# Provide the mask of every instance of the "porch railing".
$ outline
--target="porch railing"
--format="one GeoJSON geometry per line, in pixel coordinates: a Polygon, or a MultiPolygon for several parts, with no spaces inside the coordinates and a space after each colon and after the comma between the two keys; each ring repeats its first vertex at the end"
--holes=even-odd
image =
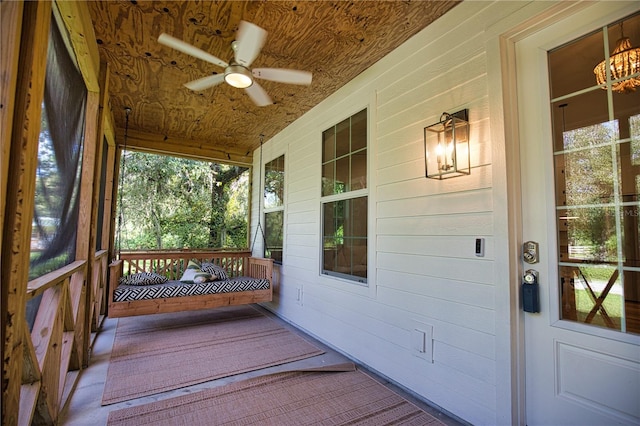
{"type": "Polygon", "coordinates": [[[230,278],[245,275],[249,272],[244,270],[252,253],[247,250],[235,251],[213,250],[137,250],[135,251],[122,251],[119,256],[123,263],[123,274],[142,272],[154,272],[166,276],[171,280],[179,280],[184,272],[190,260],[195,260],[200,263],[207,262],[213,263],[224,268],[230,278]]]}
{"type": "Polygon", "coordinates": [[[24,359],[18,418],[18,425],[37,424],[54,424],[57,420],[60,412],[74,389],[79,372],[88,361],[88,351],[91,332],[96,330],[105,309],[108,262],[107,250],[98,251],[93,259],[91,279],[87,280],[87,261],[79,260],[29,282],[27,288],[27,301],[42,295],[31,333],[25,326],[24,347],[24,359]],[[90,324],[88,329],[84,324],[90,324]]]}

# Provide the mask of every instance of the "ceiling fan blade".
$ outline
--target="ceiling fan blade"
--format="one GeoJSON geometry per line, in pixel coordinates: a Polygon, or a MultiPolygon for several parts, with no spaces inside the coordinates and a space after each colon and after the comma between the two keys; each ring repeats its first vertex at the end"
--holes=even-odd
{"type": "Polygon", "coordinates": [[[254,81],[252,85],[246,88],[245,90],[249,96],[257,106],[266,106],[272,104],[273,102],[269,95],[266,92],[258,83],[254,81]]]}
{"type": "Polygon", "coordinates": [[[277,82],[302,85],[307,85],[311,84],[312,78],[312,72],[288,69],[264,68],[259,68],[251,70],[254,77],[277,82]]]}
{"type": "Polygon", "coordinates": [[[224,81],[224,74],[221,73],[213,75],[204,77],[184,84],[184,86],[194,91],[201,91],[219,84],[224,81]]]}
{"type": "Polygon", "coordinates": [[[228,63],[196,47],[192,45],[165,33],[162,33],[158,38],[158,42],[181,52],[222,67],[227,67],[228,63]]]}
{"type": "Polygon", "coordinates": [[[241,21],[238,30],[234,57],[236,62],[240,65],[247,67],[253,62],[260,52],[263,46],[267,36],[267,32],[263,29],[254,24],[245,21],[241,21]]]}

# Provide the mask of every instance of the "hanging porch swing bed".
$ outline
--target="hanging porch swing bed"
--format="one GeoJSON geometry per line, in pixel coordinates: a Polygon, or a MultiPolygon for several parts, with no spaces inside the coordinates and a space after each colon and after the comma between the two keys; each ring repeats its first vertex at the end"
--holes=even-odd
{"type": "Polygon", "coordinates": [[[120,258],[110,265],[110,275],[108,301],[108,316],[113,318],[161,313],[195,310],[272,301],[273,293],[272,279],[273,261],[269,259],[251,257],[251,252],[203,252],[164,251],[160,252],[122,252],[120,258]],[[128,273],[123,276],[125,269],[128,273]]]}

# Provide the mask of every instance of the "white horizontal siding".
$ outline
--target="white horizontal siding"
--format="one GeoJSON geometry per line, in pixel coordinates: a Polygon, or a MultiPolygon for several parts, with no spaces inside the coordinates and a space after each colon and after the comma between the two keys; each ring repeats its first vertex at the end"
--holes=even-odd
{"type": "MultiPolygon", "coordinates": [[[[450,179],[439,181],[439,184],[428,185],[424,185],[425,171],[424,159],[420,158],[417,160],[410,160],[405,163],[379,170],[377,175],[381,182],[378,191],[378,195],[386,199],[406,197],[414,197],[418,195],[430,195],[430,191],[446,192],[467,191],[473,188],[458,179],[450,179]],[[419,190],[419,193],[412,193],[411,190],[419,190]],[[402,190],[402,193],[393,192],[398,189],[402,190]]],[[[472,166],[472,173],[478,177],[474,177],[474,187],[477,188],[491,188],[492,181],[491,168],[486,165],[481,166],[472,166]]]]}
{"type": "MultiPolygon", "coordinates": [[[[378,236],[377,241],[378,251],[402,254],[424,255],[457,258],[475,258],[475,241],[466,236],[436,235],[438,236],[426,235],[414,235],[378,236]]],[[[484,244],[489,247],[485,251],[485,255],[482,259],[483,261],[492,260],[491,239],[484,244]]]]}
{"type": "Polygon", "coordinates": [[[423,275],[387,270],[379,268],[377,272],[378,276],[378,286],[398,290],[404,291],[418,295],[432,298],[475,306],[487,309],[491,309],[494,305],[495,301],[495,288],[492,284],[483,285],[479,285],[475,282],[470,283],[466,281],[454,280],[449,277],[443,278],[429,277],[428,283],[423,275]]]}
{"type": "Polygon", "coordinates": [[[318,262],[315,257],[304,257],[292,250],[292,252],[287,254],[286,260],[287,264],[300,269],[306,271],[308,276],[309,273],[313,273],[317,274],[318,268],[317,269],[318,262]]]}
{"type": "Polygon", "coordinates": [[[417,295],[413,293],[398,290],[385,287],[378,287],[378,296],[379,300],[384,300],[387,305],[401,309],[405,311],[409,314],[419,315],[428,319],[432,318],[488,334],[494,334],[494,314],[493,310],[470,305],[452,302],[442,299],[438,299],[417,295]],[[462,311],[465,315],[460,315],[462,311]]]}
{"type": "Polygon", "coordinates": [[[306,199],[300,199],[300,197],[296,197],[293,195],[289,194],[288,198],[292,200],[287,201],[286,208],[287,212],[291,214],[310,211],[317,212],[317,201],[315,197],[306,199]]]}
{"type": "MultiPolygon", "coordinates": [[[[315,297],[321,295],[326,297],[327,293],[313,287],[305,289],[304,302],[304,320],[301,325],[304,329],[315,328],[320,322],[327,331],[320,337],[332,343],[339,343],[341,348],[359,360],[397,380],[401,377],[403,383],[414,381],[418,382],[416,386],[428,389],[430,393],[437,394],[446,388],[447,393],[454,393],[475,408],[474,418],[482,413],[491,413],[495,405],[495,392],[492,384],[469,374],[462,362],[453,368],[436,359],[447,351],[438,349],[438,342],[434,346],[434,354],[436,358],[433,365],[411,354],[409,348],[409,330],[400,334],[399,329],[387,326],[378,329],[381,323],[375,316],[363,316],[351,308],[354,303],[364,303],[348,293],[342,294],[338,297],[319,299],[315,297]]],[[[369,312],[373,313],[384,308],[373,302],[368,302],[369,312]]],[[[468,351],[466,356],[481,358],[468,351]]],[[[474,374],[477,367],[472,369],[474,374]]],[[[482,363],[487,363],[485,358],[482,363]]]]}
{"type": "MultiPolygon", "coordinates": [[[[276,301],[268,307],[296,325],[421,396],[474,424],[496,424],[498,419],[509,418],[508,405],[498,401],[498,396],[509,395],[510,366],[500,362],[509,348],[508,326],[503,325],[508,307],[496,305],[510,285],[498,274],[496,253],[506,252],[505,225],[495,220],[506,216],[506,206],[495,203],[507,197],[494,189],[494,176],[504,175],[504,170],[493,169],[495,148],[491,128],[491,105],[498,103],[490,89],[489,71],[497,68],[489,59],[496,55],[486,49],[489,42],[496,46],[500,25],[518,25],[512,15],[528,3],[524,2],[463,2],[264,144],[264,160],[286,154],[285,251],[276,301]],[[366,107],[369,111],[369,221],[370,225],[369,288],[321,275],[321,203],[320,188],[322,131],[366,107]],[[441,181],[424,178],[423,128],[438,121],[442,113],[470,109],[472,175],[441,181]],[[412,352],[411,335],[418,324],[433,325],[433,364],[412,352]],[[485,238],[485,257],[474,256],[475,238],[485,238]]],[[[257,215],[256,202],[261,190],[254,185],[252,214],[257,215]]],[[[260,170],[256,154],[255,170],[260,170]]]]}
{"type": "Polygon", "coordinates": [[[315,238],[310,238],[306,235],[302,234],[295,234],[287,238],[287,243],[294,247],[313,247],[317,250],[320,250],[317,246],[317,242],[315,238]]]}
{"type": "MultiPolygon", "coordinates": [[[[286,232],[287,234],[300,235],[317,236],[317,223],[307,222],[302,223],[287,223],[285,226],[286,232]]],[[[291,217],[291,215],[287,215],[287,219],[291,217]]]]}
{"type": "Polygon", "coordinates": [[[377,235],[410,235],[425,234],[427,229],[429,235],[472,235],[483,236],[493,234],[493,219],[490,211],[487,212],[469,213],[463,213],[467,220],[461,221],[458,216],[454,214],[434,216],[423,216],[411,217],[403,216],[401,221],[394,217],[377,219],[377,235]]]}
{"type": "MultiPolygon", "coordinates": [[[[439,181],[422,179],[422,181],[412,181],[389,185],[379,188],[378,193],[379,199],[384,197],[387,199],[378,201],[378,218],[415,216],[420,215],[428,216],[435,215],[462,214],[492,211],[493,205],[491,188],[482,188],[484,190],[441,193],[427,197],[421,197],[430,183],[439,181]],[[401,194],[407,194],[404,196],[409,198],[403,198],[401,194]]],[[[459,182],[468,177],[456,179],[459,182]]]]}
{"type": "Polygon", "coordinates": [[[304,175],[287,177],[291,180],[290,181],[287,186],[288,186],[289,193],[292,196],[297,198],[306,196],[305,195],[307,192],[309,197],[312,193],[308,191],[313,188],[319,184],[317,180],[317,173],[309,173],[308,171],[304,175]]]}

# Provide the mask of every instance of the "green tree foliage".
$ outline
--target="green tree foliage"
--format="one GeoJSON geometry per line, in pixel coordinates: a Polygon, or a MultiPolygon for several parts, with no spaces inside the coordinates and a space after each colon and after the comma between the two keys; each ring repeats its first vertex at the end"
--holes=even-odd
{"type": "Polygon", "coordinates": [[[615,210],[606,204],[614,201],[614,176],[615,170],[613,149],[620,149],[616,144],[619,133],[617,122],[608,122],[564,132],[564,145],[567,152],[563,156],[565,184],[564,192],[565,198],[565,205],[574,207],[569,216],[573,217],[568,226],[571,244],[589,248],[591,260],[613,261],[617,258],[615,216],[615,210]]]}
{"type": "Polygon", "coordinates": [[[117,234],[122,249],[214,248],[247,248],[248,168],[182,158],[131,151],[125,151],[121,161],[121,177],[119,189],[118,211],[122,220],[117,234]]]}

